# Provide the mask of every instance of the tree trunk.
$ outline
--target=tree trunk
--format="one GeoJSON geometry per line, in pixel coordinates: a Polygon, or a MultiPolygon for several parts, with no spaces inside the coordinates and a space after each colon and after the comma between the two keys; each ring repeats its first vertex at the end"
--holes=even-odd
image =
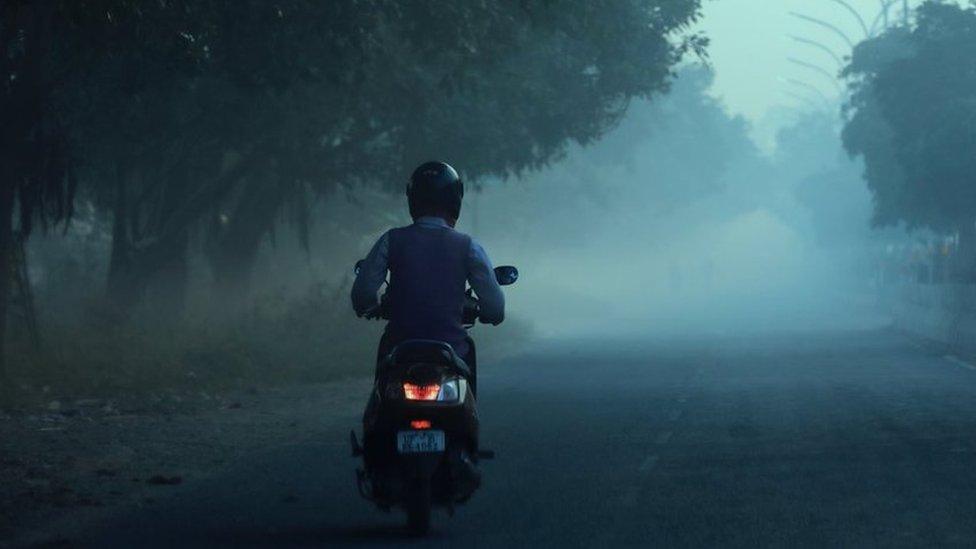
{"type": "Polygon", "coordinates": [[[224,309],[244,304],[250,294],[252,273],[262,240],[274,226],[286,197],[287,190],[273,178],[253,178],[244,188],[240,200],[232,215],[220,223],[215,244],[210,254],[210,262],[214,279],[214,294],[218,300],[217,305],[224,309]]]}
{"type": "Polygon", "coordinates": [[[175,326],[182,321],[186,307],[186,299],[189,276],[188,256],[189,250],[189,236],[185,233],[179,245],[180,249],[156,272],[151,277],[147,282],[147,310],[151,312],[154,321],[166,326],[175,326]]]}
{"type": "Polygon", "coordinates": [[[143,299],[149,286],[157,274],[166,269],[185,270],[189,228],[210,208],[228,194],[257,163],[258,155],[249,155],[240,160],[219,176],[195,188],[162,223],[152,236],[151,243],[133,243],[129,230],[131,218],[136,207],[125,190],[128,179],[119,173],[113,228],[113,245],[109,277],[109,293],[111,301],[124,313],[132,311],[143,299]]]}
{"type": "Polygon", "coordinates": [[[260,240],[245,239],[241,238],[222,243],[210,256],[210,261],[213,277],[213,290],[212,295],[217,299],[215,304],[218,308],[227,310],[236,309],[245,302],[250,293],[251,287],[251,279],[255,262],[260,245],[260,240]]]}
{"type": "Polygon", "coordinates": [[[11,289],[11,279],[13,274],[12,253],[14,243],[13,222],[14,204],[15,200],[13,182],[8,179],[0,183],[0,392],[9,389],[9,378],[7,370],[7,326],[10,312],[9,308],[11,289]]]}
{"type": "Polygon", "coordinates": [[[121,309],[128,309],[137,298],[138,293],[131,285],[130,270],[132,266],[131,245],[128,229],[130,220],[129,215],[126,179],[127,171],[119,165],[116,171],[116,193],[113,211],[112,245],[109,265],[107,294],[110,301],[121,309]]]}

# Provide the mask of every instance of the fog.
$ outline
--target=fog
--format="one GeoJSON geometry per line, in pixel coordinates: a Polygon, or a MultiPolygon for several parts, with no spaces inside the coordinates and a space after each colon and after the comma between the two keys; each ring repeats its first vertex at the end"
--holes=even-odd
{"type": "MultiPolygon", "coordinates": [[[[910,241],[900,229],[872,229],[878,211],[865,181],[864,154],[850,155],[841,144],[855,82],[833,77],[865,30],[835,2],[770,4],[756,0],[692,1],[668,3],[667,14],[624,4],[600,13],[606,31],[574,35],[574,20],[594,17],[580,8],[553,14],[518,21],[525,32],[508,37],[509,22],[480,34],[481,50],[454,40],[435,46],[399,36],[411,27],[363,22],[377,38],[364,50],[342,36],[351,28],[322,6],[304,6],[304,16],[287,20],[288,33],[258,16],[261,39],[296,61],[293,66],[246,54],[238,37],[256,30],[233,27],[234,18],[177,17],[172,24],[205,32],[224,29],[198,50],[185,51],[169,34],[159,38],[159,64],[147,65],[139,55],[77,59],[76,86],[59,92],[47,107],[74,151],[40,164],[54,179],[14,215],[25,236],[33,224],[45,227],[26,238],[26,272],[43,338],[75,351],[79,361],[105,365],[118,352],[143,362],[138,346],[155,347],[176,372],[201,370],[186,355],[274,374],[279,364],[302,364],[312,376],[316,364],[367,361],[381,326],[358,321],[348,307],[353,265],[386,229],[410,223],[403,191],[411,169],[424,159],[451,162],[468,182],[459,228],[480,240],[496,264],[515,264],[523,273],[518,284],[508,289],[508,321],[501,330],[478,330],[478,338],[499,339],[634,333],[643,336],[837,327],[882,321],[872,307],[883,251],[910,241]],[[826,50],[842,52],[820,76],[792,61],[811,59],[794,36],[815,37],[826,50]],[[116,85],[132,70],[145,74],[138,90],[116,85]],[[446,68],[477,53],[467,77],[446,68]],[[630,40],[646,50],[617,51],[630,40]],[[646,25],[618,25],[635,18],[649,18],[646,25]],[[139,338],[140,345],[125,345],[122,333],[139,338]],[[832,20],[832,32],[808,18],[832,20]],[[212,58],[211,47],[235,54],[212,58]],[[335,26],[335,40],[318,29],[335,26]],[[805,92],[787,85],[803,80],[805,92]],[[570,64],[552,51],[574,56],[570,64]],[[181,334],[171,341],[157,333],[181,334]]],[[[19,376],[70,369],[69,353],[52,347],[36,353],[11,353],[19,376]]],[[[876,2],[849,2],[879,31],[898,22],[904,2],[875,17],[876,2]]],[[[11,325],[14,346],[30,340],[32,322],[11,325]]],[[[109,23],[86,20],[79,45],[109,23]]],[[[119,51],[142,52],[119,35],[119,51]]],[[[164,2],[155,17],[176,16],[164,2]]],[[[140,25],[154,17],[135,9],[140,25]]],[[[350,8],[351,21],[364,13],[350,8]]]]}
{"type": "MultiPolygon", "coordinates": [[[[778,131],[794,119],[798,110],[808,109],[811,101],[819,108],[825,108],[824,100],[839,103],[844,100],[844,91],[828,78],[812,69],[797,64],[790,59],[812,63],[831,73],[840,68],[836,60],[822,48],[797,41],[796,37],[815,40],[843,59],[851,49],[844,36],[856,43],[865,35],[859,20],[834,1],[778,0],[774,3],[764,0],[720,0],[703,4],[704,16],[698,25],[710,38],[709,60],[716,69],[716,80],[711,93],[721,98],[731,110],[748,118],[751,123],[751,135],[765,151],[774,150],[778,131]],[[842,34],[800,18],[796,14],[810,16],[830,24],[842,34]]],[[[885,21],[879,6],[883,4],[875,0],[849,0],[845,3],[856,10],[867,26],[880,25],[885,21]]],[[[902,21],[903,6],[918,7],[922,0],[886,1],[889,23],[902,21]]]]}
{"type": "Polygon", "coordinates": [[[445,0],[0,1],[0,547],[386,546],[399,542],[510,547],[976,546],[976,398],[976,0],[445,0]],[[477,248],[444,227],[388,231],[434,216],[480,242],[495,266],[517,266],[518,281],[504,286],[504,322],[491,284],[477,248]],[[457,170],[465,184],[459,219],[457,170]]]}
{"type": "Polygon", "coordinates": [[[468,196],[461,226],[483,241],[496,263],[514,263],[522,269],[522,280],[509,291],[511,312],[533,319],[543,333],[608,332],[691,333],[702,330],[751,330],[777,328],[828,328],[851,322],[867,322],[872,269],[871,258],[877,239],[870,230],[871,198],[860,176],[861,166],[842,151],[837,116],[826,112],[797,112],[792,123],[780,130],[775,149],[767,154],[753,140],[749,122],[730,114],[721,99],[709,95],[713,72],[697,65],[683,68],[669,95],[633,103],[616,129],[592,147],[571,147],[564,159],[543,170],[506,181],[488,181],[468,196]]]}
{"type": "MultiPolygon", "coordinates": [[[[519,283],[506,289],[510,317],[530,321],[535,336],[556,337],[600,334],[693,335],[704,332],[742,333],[775,330],[819,330],[884,323],[874,306],[879,250],[892,241],[903,242],[903,232],[871,228],[872,201],[862,176],[863,164],[842,150],[840,112],[798,108],[790,111],[769,149],[759,142],[752,121],[734,113],[716,92],[714,67],[690,63],[681,68],[668,93],[632,102],[613,130],[594,143],[569,145],[563,157],[540,169],[469,182],[458,228],[473,235],[486,248],[495,264],[514,264],[522,271],[519,283]]],[[[256,291],[302,296],[308,287],[326,280],[329,286],[345,287],[352,281],[349,266],[366,253],[374,240],[389,227],[409,223],[404,196],[377,192],[338,193],[316,207],[309,251],[303,251],[283,227],[281,237],[264,245],[255,273],[256,291]]]]}
{"type": "MultiPolygon", "coordinates": [[[[508,320],[502,329],[478,328],[474,335],[490,349],[507,348],[513,340],[597,336],[657,338],[878,326],[887,320],[876,309],[879,251],[892,242],[904,242],[902,232],[871,229],[872,200],[862,177],[863,165],[842,150],[840,112],[823,109],[794,109],[780,128],[772,148],[762,146],[750,120],[733,112],[717,92],[715,67],[691,61],[678,68],[668,91],[630,102],[610,131],[593,142],[569,144],[561,156],[541,167],[521,170],[504,178],[485,177],[470,179],[458,228],[480,240],[496,265],[515,264],[522,273],[518,284],[507,288],[508,320]]],[[[156,352],[179,364],[175,373],[209,367],[179,356],[222,358],[228,346],[242,349],[228,371],[255,370],[270,380],[294,377],[279,371],[283,364],[313,378],[324,375],[321,363],[349,362],[341,371],[365,369],[382,325],[357,320],[347,307],[353,264],[367,253],[376,238],[391,227],[410,223],[402,191],[405,179],[385,186],[340,188],[308,201],[307,223],[281,218],[257,247],[245,289],[215,285],[213,256],[205,237],[188,248],[184,290],[174,296],[170,278],[159,278],[148,287],[145,303],[124,318],[125,330],[134,330],[153,353],[138,355],[148,369],[156,352]],[[160,326],[172,330],[167,312],[176,298],[185,304],[176,346],[155,336],[160,326]]],[[[32,239],[30,271],[43,328],[63,345],[77,337],[99,342],[82,346],[82,359],[104,363],[101,353],[139,352],[115,338],[116,313],[102,305],[100,297],[112,253],[110,226],[91,203],[82,201],[66,235],[54,233],[32,239]],[[96,334],[77,335],[77,323],[96,334]]]]}

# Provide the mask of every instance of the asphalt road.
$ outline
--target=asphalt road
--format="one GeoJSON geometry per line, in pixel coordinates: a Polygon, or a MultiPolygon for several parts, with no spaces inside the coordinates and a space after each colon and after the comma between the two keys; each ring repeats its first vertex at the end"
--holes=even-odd
{"type": "Polygon", "coordinates": [[[885,329],[737,337],[727,335],[663,341],[597,339],[554,342],[499,364],[483,364],[480,391],[485,445],[497,450],[498,458],[484,465],[484,488],[452,518],[435,513],[433,532],[425,541],[410,540],[402,531],[402,515],[380,513],[356,495],[347,443],[348,428],[358,423],[359,409],[322,410],[335,425],[334,439],[269,449],[174,497],[97,524],[81,537],[92,547],[137,547],[158,546],[299,547],[392,544],[470,546],[915,546],[976,545],[976,369],[885,329]]]}

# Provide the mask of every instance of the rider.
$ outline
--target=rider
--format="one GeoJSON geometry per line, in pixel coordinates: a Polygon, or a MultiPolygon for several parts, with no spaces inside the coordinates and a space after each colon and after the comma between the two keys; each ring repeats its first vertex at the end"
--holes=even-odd
{"type": "Polygon", "coordinates": [[[490,260],[482,247],[469,236],[453,229],[459,217],[464,190],[463,183],[455,169],[443,162],[426,162],[414,171],[406,190],[412,225],[391,229],[381,236],[360,266],[351,294],[354,311],[360,316],[380,316],[382,306],[389,321],[379,344],[378,363],[400,342],[411,339],[425,339],[448,342],[474,372],[475,366],[474,348],[462,324],[462,313],[465,301],[465,283],[469,283],[479,300],[481,322],[497,325],[504,320],[504,296],[494,274],[490,260]],[[390,274],[389,288],[383,304],[377,295],[387,276],[387,270],[390,274]]]}

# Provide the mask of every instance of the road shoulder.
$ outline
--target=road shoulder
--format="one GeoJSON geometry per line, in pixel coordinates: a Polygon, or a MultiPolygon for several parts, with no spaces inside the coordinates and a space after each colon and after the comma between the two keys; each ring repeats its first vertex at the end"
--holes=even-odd
{"type": "Polygon", "coordinates": [[[354,422],[369,389],[368,377],[326,383],[214,395],[178,396],[139,405],[95,401],[53,402],[45,410],[0,415],[0,548],[53,542],[70,544],[73,533],[91,523],[124,510],[147,507],[191,489],[197,483],[218,474],[255,453],[281,445],[310,440],[335,432],[336,422],[354,422]]]}

